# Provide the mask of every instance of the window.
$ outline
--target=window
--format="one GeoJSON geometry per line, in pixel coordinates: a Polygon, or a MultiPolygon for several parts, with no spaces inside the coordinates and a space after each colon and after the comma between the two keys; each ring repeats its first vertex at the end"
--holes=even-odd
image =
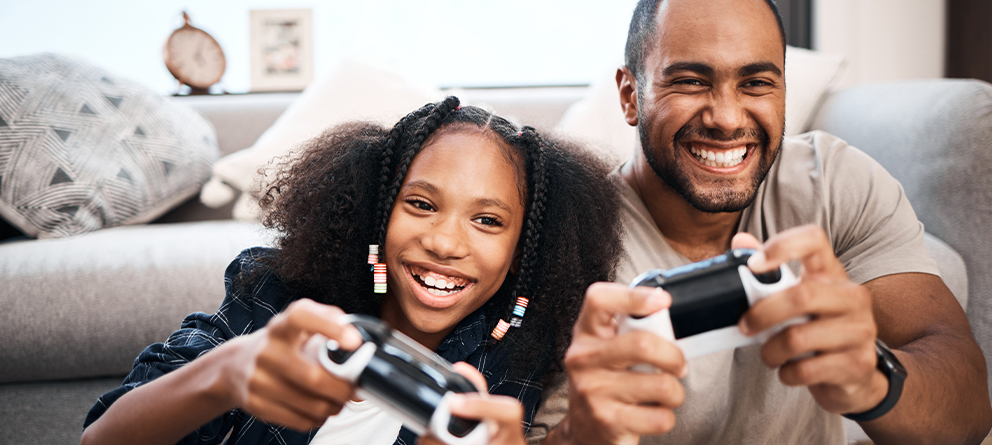
{"type": "Polygon", "coordinates": [[[336,0],[288,4],[271,1],[214,0],[209,2],[108,0],[12,0],[5,4],[0,23],[0,58],[49,51],[79,55],[117,74],[138,81],[164,94],[176,91],[177,82],[166,69],[162,59],[162,46],[172,31],[182,25],[181,11],[188,11],[192,25],[209,32],[224,49],[228,67],[220,85],[228,92],[246,92],[249,88],[249,13],[250,9],[311,8],[313,12],[315,78],[319,78],[344,56],[356,56],[390,67],[415,80],[440,87],[489,87],[559,85],[584,85],[603,77],[621,63],[628,23],[637,0],[362,0],[336,0]]]}

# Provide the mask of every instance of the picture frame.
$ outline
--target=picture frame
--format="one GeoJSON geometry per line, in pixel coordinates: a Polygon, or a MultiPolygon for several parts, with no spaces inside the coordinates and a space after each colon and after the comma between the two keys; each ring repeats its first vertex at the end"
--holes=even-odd
{"type": "Polygon", "coordinates": [[[313,30],[311,9],[268,9],[250,11],[250,91],[255,92],[301,91],[313,81],[313,30]]]}

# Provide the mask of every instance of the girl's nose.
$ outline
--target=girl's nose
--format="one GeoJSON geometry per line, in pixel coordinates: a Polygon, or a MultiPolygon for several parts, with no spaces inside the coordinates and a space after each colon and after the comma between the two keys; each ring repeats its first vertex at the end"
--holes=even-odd
{"type": "Polygon", "coordinates": [[[434,254],[440,259],[453,259],[462,258],[468,255],[469,248],[468,244],[467,235],[464,227],[451,217],[444,220],[436,221],[424,235],[422,239],[422,244],[425,249],[434,254]]]}

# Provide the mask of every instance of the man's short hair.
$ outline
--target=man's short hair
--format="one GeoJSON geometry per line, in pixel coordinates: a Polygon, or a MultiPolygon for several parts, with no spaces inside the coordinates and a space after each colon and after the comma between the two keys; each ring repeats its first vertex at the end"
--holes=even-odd
{"type": "MultiPolygon", "coordinates": [[[[658,8],[662,0],[639,0],[635,8],[630,25],[625,51],[625,64],[636,79],[641,79],[640,73],[643,69],[644,63],[644,57],[647,51],[646,43],[655,36],[658,8]]],[[[783,44],[784,50],[786,40],[786,36],[783,19],[774,0],[765,0],[766,4],[770,7],[776,18],[783,44]]]]}

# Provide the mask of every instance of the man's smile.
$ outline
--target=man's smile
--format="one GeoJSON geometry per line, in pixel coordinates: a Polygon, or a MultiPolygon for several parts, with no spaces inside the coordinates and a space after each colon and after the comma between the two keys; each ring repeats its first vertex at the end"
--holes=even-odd
{"type": "Polygon", "coordinates": [[[758,143],[744,141],[727,143],[703,141],[685,141],[677,144],[699,164],[714,169],[728,169],[735,171],[742,169],[747,160],[757,151],[758,143]]]}
{"type": "Polygon", "coordinates": [[[712,149],[712,147],[700,144],[688,144],[690,152],[695,156],[696,160],[705,165],[712,167],[732,167],[742,163],[750,150],[754,149],[754,144],[749,144],[735,148],[719,150],[712,149]]]}

